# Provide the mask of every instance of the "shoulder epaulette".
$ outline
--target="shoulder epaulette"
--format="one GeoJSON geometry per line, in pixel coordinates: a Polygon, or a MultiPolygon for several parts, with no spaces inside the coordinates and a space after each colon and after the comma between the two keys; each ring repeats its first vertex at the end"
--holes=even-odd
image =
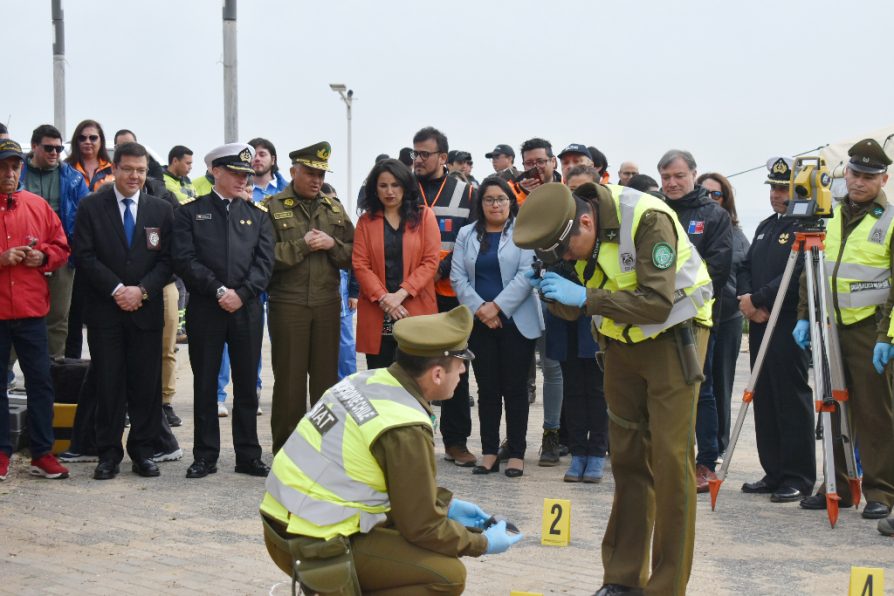
{"type": "Polygon", "coordinates": [[[260,203],[260,202],[249,201],[251,205],[260,210],[264,212],[268,212],[268,208],[260,203]]]}
{"type": "Polygon", "coordinates": [[[181,207],[182,206],[193,202],[196,201],[197,197],[190,197],[185,200],[180,202],[181,207]]]}
{"type": "Polygon", "coordinates": [[[342,205],[339,199],[334,197],[323,196],[322,198],[323,202],[329,207],[332,212],[337,213],[342,213],[343,209],[342,205]]]}

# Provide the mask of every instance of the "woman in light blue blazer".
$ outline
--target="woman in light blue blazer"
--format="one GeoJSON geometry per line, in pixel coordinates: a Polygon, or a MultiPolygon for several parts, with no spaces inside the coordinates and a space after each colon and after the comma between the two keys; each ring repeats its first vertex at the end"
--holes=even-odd
{"type": "Polygon", "coordinates": [[[538,295],[533,292],[524,275],[531,267],[534,251],[520,249],[511,241],[514,219],[518,209],[515,195],[502,178],[492,177],[481,183],[475,204],[477,221],[462,228],[456,240],[452,261],[451,282],[460,302],[470,308],[476,318],[469,344],[476,357],[472,364],[479,390],[479,418],[483,457],[472,473],[485,474],[499,471],[498,455],[500,422],[504,402],[506,411],[507,441],[510,456],[505,472],[507,477],[520,477],[523,473],[529,405],[527,395],[527,380],[525,372],[533,356],[535,341],[543,333],[544,323],[538,295]]]}

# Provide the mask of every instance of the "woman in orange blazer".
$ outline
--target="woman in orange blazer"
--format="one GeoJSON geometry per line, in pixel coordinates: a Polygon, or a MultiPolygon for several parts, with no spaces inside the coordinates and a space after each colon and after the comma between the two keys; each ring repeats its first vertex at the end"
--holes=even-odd
{"type": "Polygon", "coordinates": [[[394,360],[396,343],[391,333],[394,321],[410,316],[437,313],[434,279],[439,263],[440,233],[433,210],[420,203],[413,175],[405,165],[395,159],[386,159],[376,164],[368,176],[359,206],[362,212],[355,230],[353,254],[353,270],[360,287],[356,344],[357,352],[366,353],[368,369],[388,367],[394,360]]]}

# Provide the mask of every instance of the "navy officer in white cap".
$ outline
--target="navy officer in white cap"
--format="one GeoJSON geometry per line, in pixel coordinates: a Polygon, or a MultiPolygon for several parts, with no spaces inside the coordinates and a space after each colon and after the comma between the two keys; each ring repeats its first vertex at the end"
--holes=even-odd
{"type": "Polygon", "coordinates": [[[187,478],[201,478],[217,471],[220,442],[216,397],[218,376],[224,344],[228,344],[234,389],[233,442],[236,453],[235,472],[264,477],[270,469],[262,460],[256,425],[258,402],[256,383],[262,336],[262,314],[259,296],[267,287],[273,270],[273,231],[264,206],[241,199],[248,176],[252,174],[253,148],[245,143],[229,143],[213,150],[205,156],[206,166],[215,178],[211,192],[185,203],[175,214],[173,248],[175,271],[183,280],[190,295],[186,318],[190,361],[194,377],[194,462],[187,471],[187,478]]]}

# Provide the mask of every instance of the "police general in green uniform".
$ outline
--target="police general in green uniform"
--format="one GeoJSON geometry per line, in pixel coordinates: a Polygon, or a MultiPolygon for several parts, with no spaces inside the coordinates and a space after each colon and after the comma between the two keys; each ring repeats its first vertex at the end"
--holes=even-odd
{"type": "Polygon", "coordinates": [[[351,375],[330,388],[299,424],[275,458],[261,507],[266,545],[273,561],[290,576],[297,559],[297,576],[306,591],[323,594],[462,594],[467,571],[457,557],[502,553],[521,538],[521,534],[507,532],[506,521],[494,522],[478,505],[453,498],[449,491],[436,487],[432,400],[450,400],[471,355],[467,348],[474,317],[464,305],[444,313],[407,318],[396,322],[393,333],[398,345],[395,363],[386,369],[376,369],[351,375]]]}
{"type": "Polygon", "coordinates": [[[275,235],[275,265],[268,291],[269,324],[271,343],[271,357],[274,379],[271,420],[274,454],[279,450],[307,410],[308,393],[312,407],[325,390],[338,381],[338,356],[341,318],[340,269],[351,267],[354,228],[342,205],[337,199],[324,196],[321,191],[331,152],[329,143],[321,142],[290,153],[292,180],[287,189],[265,200],[275,235]]]}
{"type": "MultiPolygon", "coordinates": [[[[894,394],[888,358],[890,313],[894,300],[892,281],[894,246],[894,205],[889,204],[882,189],[888,178],[886,171],[892,161],[874,139],[863,139],[851,147],[845,177],[848,193],[836,208],[826,227],[825,250],[826,277],[831,289],[830,313],[836,321],[849,401],[853,438],[859,447],[863,471],[862,492],[867,501],[861,516],[867,519],[879,519],[888,516],[894,501],[894,394]]],[[[840,438],[840,419],[837,409],[832,414],[837,491],[841,508],[855,505],[846,476],[846,466],[840,438]]],[[[809,345],[809,331],[806,276],[802,274],[797,324],[793,333],[796,342],[804,349],[809,345]]],[[[826,509],[825,486],[816,494],[802,500],[800,506],[805,509],[826,509]]]]}
{"type": "Polygon", "coordinates": [[[660,199],[623,186],[586,184],[572,192],[563,184],[549,183],[534,190],[520,209],[513,238],[518,247],[535,249],[543,261],[572,260],[583,287],[551,272],[529,279],[548,301],[554,314],[575,321],[582,311],[590,317],[604,357],[604,386],[610,422],[611,463],[615,481],[614,503],[602,545],[604,583],[597,596],[629,593],[684,594],[692,566],[696,507],[694,447],[695,409],[711,319],[712,287],[707,268],[669,207],[660,199]]]}

